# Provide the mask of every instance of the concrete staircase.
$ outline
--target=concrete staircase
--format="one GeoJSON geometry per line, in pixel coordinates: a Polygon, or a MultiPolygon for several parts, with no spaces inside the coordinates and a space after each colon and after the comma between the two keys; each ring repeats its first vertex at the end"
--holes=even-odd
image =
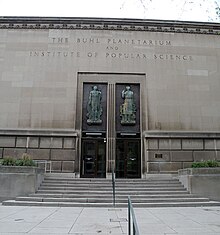
{"type": "MultiPolygon", "coordinates": [[[[112,181],[108,179],[79,179],[62,176],[63,177],[57,177],[52,174],[46,176],[42,184],[37,192],[24,197],[18,197],[14,200],[8,200],[1,203],[5,205],[40,206],[76,207],[113,207],[112,186],[112,181]]],[[[116,179],[116,207],[127,207],[127,198],[130,196],[134,207],[175,207],[180,206],[184,207],[195,206],[219,206],[220,202],[211,201],[207,198],[200,197],[195,195],[191,195],[182,185],[177,179],[160,177],[154,177],[156,178],[144,179],[116,179]]]]}

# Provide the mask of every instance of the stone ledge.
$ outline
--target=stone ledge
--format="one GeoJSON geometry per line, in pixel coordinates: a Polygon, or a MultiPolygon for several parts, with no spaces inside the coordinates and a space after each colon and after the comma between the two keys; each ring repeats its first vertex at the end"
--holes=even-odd
{"type": "Polygon", "coordinates": [[[220,167],[212,167],[208,168],[194,168],[180,169],[178,172],[179,175],[211,175],[209,174],[214,175],[219,174],[219,178],[220,176],[220,167]]]}
{"type": "Polygon", "coordinates": [[[220,132],[216,132],[196,131],[145,131],[144,133],[144,137],[147,138],[177,138],[198,139],[202,138],[207,139],[220,138],[220,132]]]}
{"type": "Polygon", "coordinates": [[[0,129],[0,136],[38,136],[57,137],[77,137],[78,135],[77,131],[73,129],[0,129]]]}
{"type": "Polygon", "coordinates": [[[44,173],[44,169],[41,169],[37,167],[23,166],[8,166],[0,165],[0,173],[44,173]]]}

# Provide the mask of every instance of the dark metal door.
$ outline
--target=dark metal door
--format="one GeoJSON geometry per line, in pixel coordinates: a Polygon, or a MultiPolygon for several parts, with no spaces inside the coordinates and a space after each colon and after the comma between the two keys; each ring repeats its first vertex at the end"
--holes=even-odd
{"type": "Polygon", "coordinates": [[[140,171],[141,173],[140,148],[140,140],[138,139],[117,139],[116,144],[116,177],[119,178],[140,178],[141,176],[140,171]]]}
{"type": "Polygon", "coordinates": [[[91,178],[97,177],[98,178],[105,178],[106,176],[106,151],[105,146],[104,139],[83,139],[82,142],[82,152],[81,171],[81,175],[82,177],[91,178]]]}

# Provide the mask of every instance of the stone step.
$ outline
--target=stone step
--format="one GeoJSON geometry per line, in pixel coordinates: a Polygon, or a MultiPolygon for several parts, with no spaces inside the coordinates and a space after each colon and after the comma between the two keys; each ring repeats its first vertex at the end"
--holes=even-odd
{"type": "MultiPolygon", "coordinates": [[[[16,200],[3,201],[3,205],[20,205],[33,206],[80,207],[112,207],[112,181],[108,179],[83,179],[69,178],[62,174],[62,177],[46,177],[42,184],[37,192],[26,197],[17,197],[16,200]]],[[[192,206],[207,206],[220,205],[220,202],[210,202],[209,199],[190,194],[177,179],[160,179],[158,175],[158,178],[150,179],[116,179],[116,207],[127,207],[128,194],[130,196],[134,207],[159,207],[192,206]]]]}
{"type": "MultiPolygon", "coordinates": [[[[104,179],[93,179],[95,178],[89,179],[82,179],[62,178],[61,179],[57,178],[45,178],[44,181],[47,182],[60,182],[65,183],[63,182],[70,183],[82,183],[86,184],[90,183],[99,184],[111,184],[112,182],[112,180],[104,179]]],[[[150,183],[154,184],[159,183],[163,184],[164,183],[171,183],[171,184],[175,183],[179,183],[180,182],[176,179],[172,180],[155,180],[137,179],[126,179],[120,180],[122,179],[115,179],[116,183],[121,184],[139,184],[150,183]]]]}
{"type": "MultiPolygon", "coordinates": [[[[112,197],[111,199],[107,198],[86,198],[88,197],[82,198],[52,198],[32,197],[18,197],[17,196],[16,201],[29,201],[48,202],[66,202],[91,203],[112,203],[112,197]]],[[[206,198],[162,198],[154,199],[156,198],[146,199],[142,199],[130,198],[132,199],[132,203],[150,203],[155,202],[153,203],[170,202],[206,202],[210,200],[206,198]]],[[[126,198],[118,198],[117,196],[116,201],[116,203],[125,203],[129,200],[126,198]]]]}
{"type": "MultiPolygon", "coordinates": [[[[93,194],[98,194],[105,195],[112,194],[112,191],[108,191],[86,190],[81,191],[79,190],[41,190],[41,189],[37,191],[38,193],[51,194],[57,193],[64,194],[81,194],[86,192],[88,194],[92,193],[93,194]]],[[[169,194],[167,193],[174,194],[185,194],[187,191],[183,189],[184,190],[174,190],[176,191],[170,190],[166,190],[160,191],[162,190],[157,190],[135,191],[118,191],[116,188],[116,194],[118,195],[122,194],[120,195],[126,194],[127,196],[128,192],[129,192],[130,195],[142,194],[146,195],[153,194],[169,194]]]]}
{"type": "MultiPolygon", "coordinates": [[[[41,206],[62,207],[105,207],[110,208],[108,207],[113,207],[113,203],[92,203],[84,202],[86,203],[70,202],[43,202],[29,201],[25,201],[7,200],[2,203],[3,205],[12,206],[41,206]]],[[[210,201],[206,202],[172,202],[144,203],[132,203],[133,207],[149,208],[150,207],[192,207],[213,206],[220,206],[220,202],[210,201]]],[[[127,207],[129,205],[126,203],[116,203],[116,207],[123,208],[123,207],[127,207]]]]}
{"type": "MultiPolygon", "coordinates": [[[[112,188],[112,184],[85,184],[63,183],[53,183],[43,182],[41,186],[56,187],[87,187],[106,188],[112,188]]],[[[120,184],[116,183],[115,186],[121,188],[135,188],[142,187],[146,188],[153,187],[183,187],[183,185],[175,183],[176,184],[147,184],[149,183],[143,184],[120,184]]]]}
{"type": "MultiPolygon", "coordinates": [[[[79,188],[69,187],[42,187],[44,186],[40,187],[38,191],[40,192],[43,191],[49,191],[53,192],[58,191],[76,192],[74,191],[82,192],[86,191],[87,192],[91,191],[91,192],[95,191],[99,191],[101,193],[104,191],[111,193],[112,192],[112,188],[95,188],[91,187],[87,188],[83,187],[79,188]]],[[[183,187],[170,187],[172,188],[167,187],[161,188],[156,187],[154,188],[116,188],[117,193],[129,191],[130,192],[137,192],[142,193],[140,192],[156,191],[185,191],[187,190],[183,187]]]]}
{"type": "MultiPolygon", "coordinates": [[[[29,197],[41,197],[45,198],[49,197],[58,198],[86,198],[84,197],[90,198],[88,197],[97,198],[103,198],[103,196],[102,194],[43,194],[38,193],[34,194],[30,194],[29,197]]],[[[195,195],[184,193],[186,194],[155,194],[157,195],[152,194],[151,196],[151,194],[145,195],[147,194],[141,195],[138,194],[131,196],[131,198],[135,197],[136,198],[141,198],[145,199],[150,198],[194,198],[199,196],[195,195]]],[[[126,198],[129,196],[126,194],[122,195],[118,195],[117,193],[116,197],[119,198],[126,198]]],[[[112,194],[106,194],[108,195],[104,195],[105,198],[109,198],[112,199],[112,194]]]]}

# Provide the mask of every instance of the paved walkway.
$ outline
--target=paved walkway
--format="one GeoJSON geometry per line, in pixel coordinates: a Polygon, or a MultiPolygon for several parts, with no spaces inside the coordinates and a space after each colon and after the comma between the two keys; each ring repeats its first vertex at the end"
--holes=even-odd
{"type": "MultiPolygon", "coordinates": [[[[48,207],[22,207],[0,206],[0,235],[6,235],[11,234],[15,235],[28,234],[57,234],[62,235],[66,234],[79,235],[110,234],[112,235],[127,234],[127,209],[90,208],[48,207]]],[[[140,230],[141,235],[147,234],[160,235],[164,234],[199,235],[215,235],[220,234],[220,207],[189,207],[179,208],[135,208],[136,215],[140,230]]]]}

